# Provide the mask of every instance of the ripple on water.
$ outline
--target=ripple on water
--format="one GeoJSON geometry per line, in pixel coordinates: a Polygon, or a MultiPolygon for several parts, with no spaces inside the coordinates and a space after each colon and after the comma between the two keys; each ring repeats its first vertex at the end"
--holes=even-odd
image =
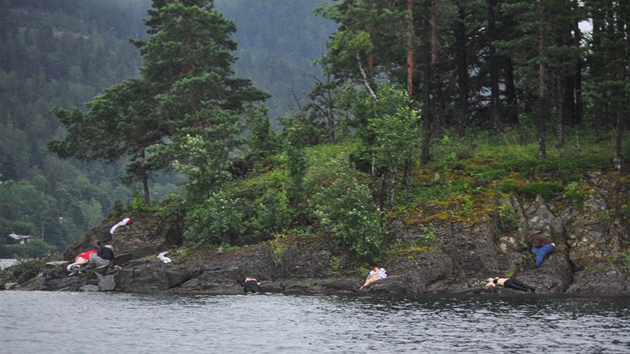
{"type": "Polygon", "coordinates": [[[73,293],[0,291],[0,310],[3,315],[0,327],[0,353],[92,353],[97,346],[132,353],[178,352],[185,353],[239,353],[253,351],[264,353],[465,352],[481,353],[515,351],[526,353],[551,352],[589,353],[596,352],[617,353],[630,352],[630,299],[607,298],[501,297],[428,297],[420,299],[398,299],[370,297],[259,295],[217,296],[181,296],[104,293],[73,293]]]}

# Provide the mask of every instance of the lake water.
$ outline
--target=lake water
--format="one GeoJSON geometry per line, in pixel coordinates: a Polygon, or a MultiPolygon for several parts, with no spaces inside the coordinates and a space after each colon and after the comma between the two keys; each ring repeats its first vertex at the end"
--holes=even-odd
{"type": "Polygon", "coordinates": [[[15,259],[0,259],[0,270],[7,268],[17,263],[17,260],[15,259]]]}
{"type": "Polygon", "coordinates": [[[101,352],[132,353],[308,353],[484,353],[507,352],[532,353],[630,353],[630,298],[588,298],[546,297],[538,295],[511,296],[425,297],[415,299],[374,297],[254,295],[212,296],[151,295],[142,294],[0,291],[0,353],[88,353],[101,352]]]}

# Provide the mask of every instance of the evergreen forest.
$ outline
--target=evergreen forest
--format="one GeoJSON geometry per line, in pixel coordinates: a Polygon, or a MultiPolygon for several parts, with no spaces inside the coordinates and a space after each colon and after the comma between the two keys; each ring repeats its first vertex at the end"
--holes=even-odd
{"type": "MultiPolygon", "coordinates": [[[[611,173],[629,188],[628,93],[630,3],[623,1],[579,0],[365,0],[248,2],[244,0],[111,0],[93,4],[67,0],[27,1],[3,0],[0,4],[0,70],[0,232],[34,235],[33,250],[59,252],[109,215],[147,211],[183,222],[191,246],[225,248],[267,241],[281,254],[286,237],[327,237],[337,249],[352,252],[368,262],[383,256],[388,220],[429,204],[447,209],[452,217],[470,222],[486,207],[485,199],[517,193],[529,197],[580,196],[577,183],[588,170],[611,173]]],[[[611,199],[621,216],[630,217],[628,201],[611,199]]],[[[435,246],[427,229],[426,246],[435,246]]],[[[509,220],[509,209],[496,212],[509,220]]]]}

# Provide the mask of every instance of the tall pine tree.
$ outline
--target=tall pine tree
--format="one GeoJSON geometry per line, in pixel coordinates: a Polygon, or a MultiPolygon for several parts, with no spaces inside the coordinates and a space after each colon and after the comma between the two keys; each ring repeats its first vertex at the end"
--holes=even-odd
{"type": "MultiPolygon", "coordinates": [[[[234,78],[232,66],[236,59],[232,54],[238,46],[230,37],[236,30],[236,26],[215,9],[213,0],[154,0],[147,21],[149,40],[133,40],[144,60],[140,79],[128,79],[124,83],[111,87],[88,104],[89,111],[57,109],[56,113],[69,132],[64,140],[50,142],[49,147],[61,157],[75,157],[87,161],[100,159],[111,162],[127,156],[132,160],[127,167],[127,181],[142,181],[146,203],[150,204],[148,182],[152,171],[170,169],[175,161],[179,166],[191,163],[186,154],[189,147],[187,138],[195,135],[198,139],[235,140],[241,132],[239,115],[248,103],[258,102],[268,98],[266,94],[252,87],[249,80],[234,78]],[[150,147],[160,147],[152,152],[150,147]]],[[[235,148],[235,144],[219,144],[217,152],[235,148]]],[[[198,145],[210,149],[212,141],[198,145]]],[[[214,151],[204,151],[211,156],[214,151]]]]}

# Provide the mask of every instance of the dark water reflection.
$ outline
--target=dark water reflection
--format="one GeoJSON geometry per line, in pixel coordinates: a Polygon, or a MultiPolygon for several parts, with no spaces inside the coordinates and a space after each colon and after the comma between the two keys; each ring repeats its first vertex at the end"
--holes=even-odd
{"type": "Polygon", "coordinates": [[[370,352],[469,353],[519,352],[524,353],[630,353],[630,298],[598,298],[523,296],[505,297],[425,297],[417,299],[397,298],[259,295],[239,296],[176,296],[99,293],[60,293],[5,291],[0,293],[0,353],[89,353],[112,350],[124,353],[362,353],[370,352]]]}

